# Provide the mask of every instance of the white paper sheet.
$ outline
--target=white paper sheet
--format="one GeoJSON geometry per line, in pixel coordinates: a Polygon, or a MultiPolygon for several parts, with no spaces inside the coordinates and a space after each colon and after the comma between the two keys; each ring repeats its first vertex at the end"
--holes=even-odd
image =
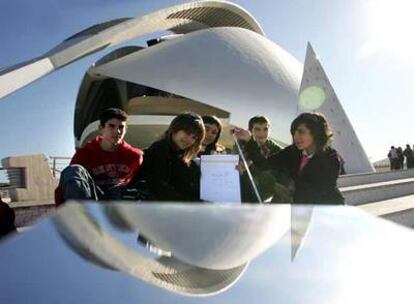
{"type": "Polygon", "coordinates": [[[218,203],[240,203],[241,201],[239,172],[237,171],[236,166],[239,161],[239,155],[203,155],[201,158],[201,177],[200,196],[202,200],[218,203]]]}

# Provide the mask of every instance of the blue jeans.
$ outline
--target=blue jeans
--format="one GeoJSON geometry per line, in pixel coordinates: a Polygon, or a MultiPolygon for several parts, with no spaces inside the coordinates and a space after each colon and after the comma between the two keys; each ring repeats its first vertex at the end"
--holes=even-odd
{"type": "Polygon", "coordinates": [[[65,201],[70,199],[87,200],[114,200],[121,199],[125,186],[110,186],[102,187],[98,186],[93,178],[87,170],[82,165],[70,165],[63,170],[60,177],[59,187],[62,189],[63,200],[65,201]]]}
{"type": "Polygon", "coordinates": [[[62,190],[62,195],[64,201],[72,199],[87,200],[98,200],[103,198],[103,192],[96,184],[94,180],[87,170],[83,166],[79,165],[70,165],[63,170],[60,177],[59,186],[62,190]]]}

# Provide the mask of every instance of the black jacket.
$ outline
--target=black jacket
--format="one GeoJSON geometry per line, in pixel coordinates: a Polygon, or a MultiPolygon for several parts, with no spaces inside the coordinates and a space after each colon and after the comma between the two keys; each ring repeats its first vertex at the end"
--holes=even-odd
{"type": "Polygon", "coordinates": [[[0,239],[13,232],[16,232],[16,228],[14,223],[15,219],[15,214],[12,208],[10,208],[8,204],[4,203],[0,197],[0,239]]]}
{"type": "Polygon", "coordinates": [[[199,201],[200,177],[200,168],[192,161],[189,166],[182,160],[182,155],[183,151],[178,150],[167,142],[165,138],[152,144],[149,148],[144,151],[144,159],[139,178],[145,180],[148,184],[151,195],[151,200],[168,201],[199,201]]]}
{"type": "Polygon", "coordinates": [[[302,151],[298,150],[296,146],[292,145],[287,147],[278,153],[271,155],[268,160],[261,155],[259,148],[255,142],[251,140],[248,143],[247,147],[250,157],[256,166],[262,169],[267,169],[276,170],[289,176],[294,182],[295,188],[293,202],[299,204],[344,204],[344,199],[337,186],[337,181],[340,171],[340,159],[338,153],[334,149],[329,147],[322,151],[315,153],[304,168],[300,174],[298,173],[302,155],[302,151]]]}

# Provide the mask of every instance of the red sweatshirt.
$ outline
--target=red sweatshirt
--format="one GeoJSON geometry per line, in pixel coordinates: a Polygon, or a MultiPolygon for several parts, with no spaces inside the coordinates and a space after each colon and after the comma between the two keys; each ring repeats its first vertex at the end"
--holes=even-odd
{"type": "Polygon", "coordinates": [[[141,166],[143,159],[143,152],[139,149],[131,146],[123,140],[117,150],[113,152],[109,152],[102,150],[99,143],[103,138],[99,136],[93,140],[89,141],[86,145],[77,151],[71,160],[71,164],[79,164],[86,168],[93,178],[97,185],[105,185],[109,186],[120,185],[127,185],[138,171],[141,166]]]}

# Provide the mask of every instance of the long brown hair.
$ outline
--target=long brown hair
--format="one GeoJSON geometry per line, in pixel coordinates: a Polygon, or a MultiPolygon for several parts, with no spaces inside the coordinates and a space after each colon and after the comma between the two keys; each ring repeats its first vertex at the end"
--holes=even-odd
{"type": "Polygon", "coordinates": [[[172,135],[176,133],[181,130],[191,134],[195,135],[196,139],[193,145],[184,150],[183,158],[182,158],[185,163],[189,166],[191,160],[197,155],[201,148],[201,143],[203,142],[205,134],[205,128],[202,119],[199,115],[194,113],[189,112],[178,115],[174,118],[169,127],[165,133],[164,137],[168,140],[169,144],[174,145],[172,138],[172,135]]]}
{"type": "Polygon", "coordinates": [[[313,113],[307,112],[309,113],[302,113],[292,122],[290,131],[292,136],[293,137],[298,127],[303,124],[309,129],[314,139],[316,147],[318,151],[322,151],[326,149],[333,140],[333,133],[330,128],[327,120],[322,113],[311,112],[313,113]]]}
{"type": "Polygon", "coordinates": [[[214,141],[210,144],[205,147],[205,152],[206,154],[210,154],[211,150],[216,151],[217,147],[217,143],[220,137],[222,130],[222,126],[220,120],[215,116],[211,115],[207,115],[202,117],[203,123],[217,126],[218,130],[218,132],[214,141]]]}

